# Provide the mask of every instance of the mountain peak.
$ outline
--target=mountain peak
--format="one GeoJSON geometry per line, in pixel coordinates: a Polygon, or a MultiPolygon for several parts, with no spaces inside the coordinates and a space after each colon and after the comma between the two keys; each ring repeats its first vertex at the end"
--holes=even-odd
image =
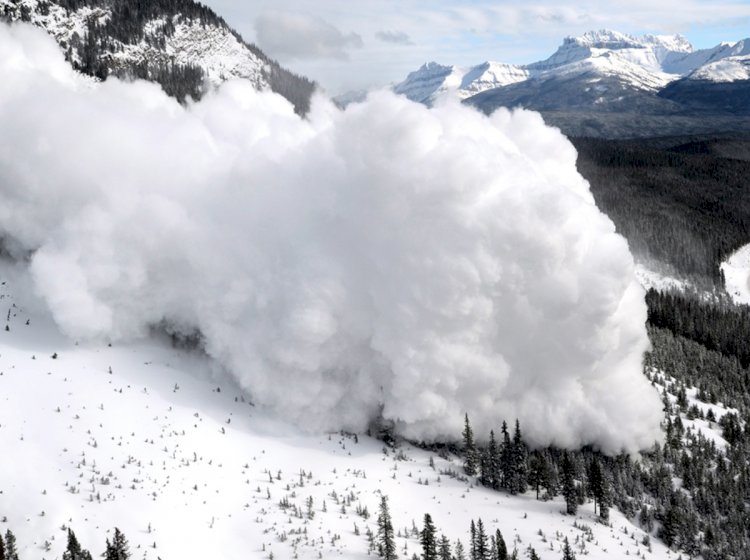
{"type": "Polygon", "coordinates": [[[617,50],[618,49],[659,47],[668,51],[689,53],[693,51],[693,47],[685,37],[679,34],[671,35],[663,35],[647,34],[640,36],[636,36],[612,30],[604,29],[596,31],[589,31],[579,36],[569,36],[565,38],[561,48],[580,47],[617,50]]]}

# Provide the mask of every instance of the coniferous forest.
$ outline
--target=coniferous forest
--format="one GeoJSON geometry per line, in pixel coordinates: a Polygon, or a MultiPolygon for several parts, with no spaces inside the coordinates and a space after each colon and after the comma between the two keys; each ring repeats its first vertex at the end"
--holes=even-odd
{"type": "Polygon", "coordinates": [[[578,168],[582,175],[589,180],[597,205],[612,219],[618,230],[628,239],[632,252],[640,259],[668,269],[666,271],[691,280],[701,287],[723,286],[719,264],[733,252],[750,240],[750,149],[750,137],[734,136],[714,138],[676,138],[628,140],[572,139],[579,153],[578,168]]]}

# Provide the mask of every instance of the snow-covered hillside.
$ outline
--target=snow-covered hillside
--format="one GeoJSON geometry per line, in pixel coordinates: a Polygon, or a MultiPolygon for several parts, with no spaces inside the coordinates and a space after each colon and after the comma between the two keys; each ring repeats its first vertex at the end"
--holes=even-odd
{"type": "MultiPolygon", "coordinates": [[[[203,68],[210,82],[216,85],[230,78],[250,79],[258,88],[269,86],[263,75],[264,63],[226,27],[202,23],[196,20],[184,19],[178,14],[170,18],[159,18],[146,22],[143,29],[143,38],[136,44],[126,44],[115,39],[112,57],[116,67],[142,63],[178,64],[183,65],[190,64],[203,68]],[[170,26],[170,32],[164,33],[165,26],[170,26]]],[[[112,15],[111,7],[103,6],[90,7],[85,5],[75,10],[68,10],[55,3],[45,2],[46,8],[40,6],[40,0],[0,0],[0,13],[7,12],[9,19],[27,19],[48,31],[69,54],[72,61],[80,63],[80,56],[75,46],[85,39],[90,21],[103,25],[112,15]]]]}
{"type": "Polygon", "coordinates": [[[0,530],[10,529],[17,535],[22,558],[59,558],[65,546],[65,527],[73,528],[83,545],[98,555],[116,525],[128,536],[134,558],[304,558],[368,558],[367,527],[374,531],[380,494],[388,495],[402,558],[420,552],[413,526],[420,528],[424,513],[431,513],[440,532],[465,542],[471,519],[482,518],[490,532],[501,529],[510,547],[522,553],[531,545],[544,560],[558,559],[565,536],[586,558],[599,559],[630,556],[668,558],[667,549],[656,540],[643,544],[644,532],[614,510],[609,527],[596,522],[592,503],[580,508],[577,517],[563,515],[563,500],[536,501],[532,492],[516,497],[488,490],[453,477],[461,468],[461,459],[402,445],[394,450],[369,437],[337,434],[305,435],[264,413],[202,356],[171,348],[165,340],[147,340],[134,344],[79,343],[62,337],[39,304],[21,292],[27,280],[23,272],[2,263],[0,300],[8,329],[0,332],[0,446],[4,454],[0,484],[0,530]],[[370,518],[360,515],[366,507],[370,518]]]}
{"type": "Polygon", "coordinates": [[[461,98],[467,98],[482,92],[530,80],[542,81],[561,77],[582,76],[592,83],[601,78],[616,78],[624,84],[637,90],[655,93],[671,82],[689,75],[698,79],[714,81],[745,79],[747,67],[743,58],[750,42],[723,43],[711,49],[695,50],[682,35],[646,35],[638,37],[610,30],[590,31],[578,37],[567,37],[555,53],[545,60],[522,66],[488,62],[469,68],[441,65],[431,61],[408,75],[404,81],[395,86],[393,90],[419,102],[431,103],[444,92],[452,92],[461,98]]]}

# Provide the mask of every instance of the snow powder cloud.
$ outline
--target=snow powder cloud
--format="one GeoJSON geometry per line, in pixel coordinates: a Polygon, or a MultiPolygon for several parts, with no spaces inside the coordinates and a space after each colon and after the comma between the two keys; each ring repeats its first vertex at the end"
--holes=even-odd
{"type": "Polygon", "coordinates": [[[283,98],[239,82],[229,83],[185,109],[151,83],[110,80],[95,87],[69,69],[53,41],[32,27],[1,25],[0,30],[0,231],[12,248],[34,252],[29,264],[34,282],[62,329],[73,338],[125,339],[147,335],[149,327],[162,321],[203,332],[207,352],[234,375],[255,400],[309,429],[363,429],[380,413],[407,436],[426,439],[459,437],[464,412],[469,411],[478,435],[518,416],[531,443],[570,446],[592,443],[607,451],[638,450],[658,438],[661,409],[658,396],[641,373],[642,354],[647,347],[646,309],[626,242],[594,204],[586,182],[576,171],[574,147],[556,130],[546,127],[537,113],[500,110],[490,117],[450,101],[431,110],[382,91],[342,112],[320,97],[304,121],[283,98]]]}

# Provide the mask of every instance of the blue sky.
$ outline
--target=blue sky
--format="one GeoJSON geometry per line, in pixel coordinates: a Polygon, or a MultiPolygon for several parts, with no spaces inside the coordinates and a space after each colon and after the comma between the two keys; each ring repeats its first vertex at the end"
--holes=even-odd
{"type": "Polygon", "coordinates": [[[697,48],[710,47],[722,41],[736,41],[750,36],[750,0],[614,0],[606,2],[587,0],[574,3],[548,0],[527,0],[520,2],[477,0],[252,0],[202,0],[220,14],[248,40],[254,42],[286,66],[317,81],[332,94],[354,89],[376,87],[399,81],[424,62],[433,60],[445,64],[471,65],[487,60],[525,64],[551,55],[565,36],[606,28],[632,34],[651,33],[684,35],[697,48]]]}

